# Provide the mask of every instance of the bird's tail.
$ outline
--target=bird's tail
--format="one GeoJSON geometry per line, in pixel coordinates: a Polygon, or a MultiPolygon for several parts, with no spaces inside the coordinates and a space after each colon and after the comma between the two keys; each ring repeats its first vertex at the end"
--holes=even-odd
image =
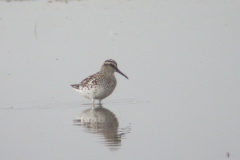
{"type": "Polygon", "coordinates": [[[72,88],[79,89],[79,84],[74,84],[70,86],[74,87],[72,88]]]}

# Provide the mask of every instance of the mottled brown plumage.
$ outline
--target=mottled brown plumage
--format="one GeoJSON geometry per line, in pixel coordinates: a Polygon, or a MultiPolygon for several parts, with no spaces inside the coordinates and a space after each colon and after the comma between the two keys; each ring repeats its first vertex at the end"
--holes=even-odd
{"type": "Polygon", "coordinates": [[[116,78],[115,77],[114,72],[117,72],[124,76],[128,79],[128,77],[121,72],[117,67],[117,63],[114,60],[110,59],[108,60],[106,60],[102,66],[100,71],[95,74],[88,77],[83,80],[80,84],[76,84],[72,85],[71,86],[83,96],[92,100],[93,106],[94,104],[94,100],[97,99],[98,99],[101,104],[101,100],[109,96],[114,90],[116,86],[117,82],[116,78]]]}

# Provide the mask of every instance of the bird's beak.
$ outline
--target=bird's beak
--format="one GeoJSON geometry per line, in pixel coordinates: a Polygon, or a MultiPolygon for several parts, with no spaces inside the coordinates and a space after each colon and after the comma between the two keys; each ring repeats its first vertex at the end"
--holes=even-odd
{"type": "Polygon", "coordinates": [[[117,72],[122,75],[128,79],[128,77],[124,74],[117,68],[116,67],[116,72],[117,72]]]}

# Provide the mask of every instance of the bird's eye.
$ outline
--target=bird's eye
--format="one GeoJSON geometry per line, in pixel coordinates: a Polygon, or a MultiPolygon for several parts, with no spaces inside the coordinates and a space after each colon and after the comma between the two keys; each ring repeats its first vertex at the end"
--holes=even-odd
{"type": "Polygon", "coordinates": [[[116,68],[113,64],[110,64],[111,67],[116,68]]]}

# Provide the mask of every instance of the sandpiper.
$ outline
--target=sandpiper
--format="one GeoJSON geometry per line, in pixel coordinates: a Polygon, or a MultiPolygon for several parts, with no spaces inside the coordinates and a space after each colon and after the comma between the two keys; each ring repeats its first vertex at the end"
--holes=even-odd
{"type": "Polygon", "coordinates": [[[70,85],[79,93],[79,94],[89,99],[91,99],[93,107],[95,99],[98,99],[100,104],[101,104],[101,100],[109,96],[114,90],[116,86],[117,82],[114,72],[117,72],[122,75],[128,79],[128,77],[124,74],[117,68],[117,64],[114,60],[110,59],[107,59],[102,66],[100,71],[95,74],[90,76],[85,79],[79,84],[70,85]]]}

